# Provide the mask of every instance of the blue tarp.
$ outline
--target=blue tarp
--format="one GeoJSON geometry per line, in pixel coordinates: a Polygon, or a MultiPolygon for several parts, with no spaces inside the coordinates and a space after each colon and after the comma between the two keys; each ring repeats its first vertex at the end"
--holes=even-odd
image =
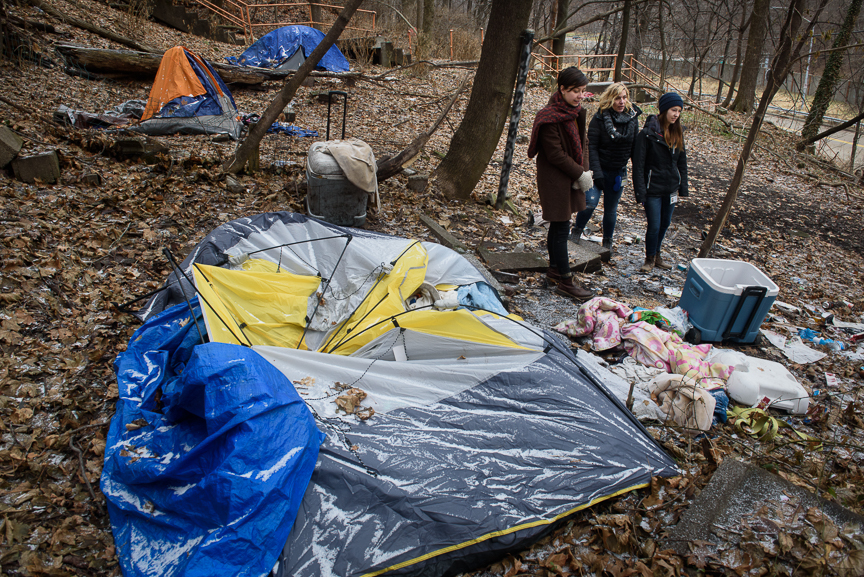
{"type": "MultiPolygon", "coordinates": [[[[231,64],[241,66],[253,66],[267,68],[276,68],[293,56],[298,48],[302,48],[304,57],[308,57],[324,37],[324,33],[311,27],[299,25],[292,25],[283,27],[272,31],[261,38],[242,53],[240,57],[226,57],[226,61],[231,64]]],[[[334,44],[325,54],[318,63],[317,68],[335,72],[345,72],[349,70],[349,63],[339,49],[334,44]]]]}
{"type": "MultiPolygon", "coordinates": [[[[250,348],[218,343],[202,344],[187,304],[173,307],[147,321],[132,337],[127,350],[115,360],[120,399],[108,434],[101,488],[107,498],[114,536],[124,576],[266,575],[272,569],[287,538],[312,473],[324,435],[317,429],[309,409],[285,376],[250,348]]],[[[200,308],[194,300],[194,309],[203,330],[200,308]]]]}

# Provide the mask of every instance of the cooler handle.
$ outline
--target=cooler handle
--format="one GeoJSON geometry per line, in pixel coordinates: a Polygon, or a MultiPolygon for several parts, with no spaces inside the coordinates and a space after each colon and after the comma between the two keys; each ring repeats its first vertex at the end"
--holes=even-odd
{"type": "Polygon", "coordinates": [[[703,291],[703,287],[695,280],[692,277],[689,282],[689,287],[693,295],[698,299],[700,299],[703,291]]]}
{"type": "Polygon", "coordinates": [[[761,304],[767,293],[767,287],[761,286],[750,286],[743,289],[740,298],[725,330],[722,336],[723,341],[730,338],[739,339],[743,338],[747,333],[751,324],[754,319],[761,304]],[[757,299],[747,321],[741,331],[733,333],[732,328],[737,320],[740,312],[746,299],[751,296],[757,299]]]}
{"type": "Polygon", "coordinates": [[[343,111],[342,134],[342,139],[345,140],[345,125],[347,113],[347,92],[343,91],[328,91],[328,114],[327,119],[326,140],[330,141],[331,111],[331,107],[333,98],[333,95],[341,95],[343,98],[343,111]]]}

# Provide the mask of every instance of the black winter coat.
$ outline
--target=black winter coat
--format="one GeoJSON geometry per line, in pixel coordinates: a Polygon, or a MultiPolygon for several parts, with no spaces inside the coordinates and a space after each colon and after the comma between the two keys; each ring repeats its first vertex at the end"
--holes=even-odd
{"type": "Polygon", "coordinates": [[[686,150],[682,148],[672,149],[667,145],[663,136],[660,124],[655,115],[650,115],[635,140],[632,160],[633,166],[633,187],[637,203],[643,203],[646,197],[666,196],[677,192],[680,197],[689,197],[687,174],[686,150]]]}
{"type": "Polygon", "coordinates": [[[588,139],[591,145],[590,168],[593,172],[593,180],[603,180],[605,171],[618,171],[626,166],[632,155],[635,138],[638,132],[638,118],[642,111],[636,106],[631,104],[632,108],[631,114],[626,112],[616,113],[610,108],[605,111],[610,113],[613,126],[620,136],[614,139],[607,129],[602,112],[598,110],[591,119],[588,129],[588,139]]]}

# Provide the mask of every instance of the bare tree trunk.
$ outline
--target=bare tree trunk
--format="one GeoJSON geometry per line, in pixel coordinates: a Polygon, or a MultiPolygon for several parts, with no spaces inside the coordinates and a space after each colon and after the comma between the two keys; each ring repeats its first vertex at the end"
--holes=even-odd
{"type": "Polygon", "coordinates": [[[695,86],[697,78],[697,65],[698,53],[695,46],[695,40],[694,45],[693,62],[691,66],[691,80],[690,85],[688,89],[688,96],[693,99],[694,96],[695,86]]]}
{"type": "Polygon", "coordinates": [[[465,115],[451,142],[448,152],[436,171],[436,178],[440,189],[447,198],[467,200],[486,168],[496,148],[506,122],[519,64],[519,38],[527,24],[532,4],[531,0],[492,0],[492,4],[486,38],[465,115]]]}
{"type": "MultiPolygon", "coordinates": [[[[569,9],[569,0],[557,0],[556,4],[555,29],[564,28],[569,9]]],[[[559,57],[565,54],[566,32],[555,37],[552,43],[552,52],[559,57]]],[[[556,64],[556,68],[560,70],[564,67],[564,60],[558,57],[556,64]]]]}
{"type": "Polygon", "coordinates": [[[323,31],[324,25],[322,21],[322,13],[320,4],[321,0],[313,0],[308,3],[311,23],[311,26],[316,29],[323,31]]]}
{"type": "Polygon", "coordinates": [[[661,52],[661,60],[659,86],[661,91],[665,92],[666,63],[667,61],[667,49],[665,35],[664,15],[665,7],[664,0],[659,0],[658,7],[658,17],[661,52]]]}
{"type": "MultiPolygon", "coordinates": [[[[838,85],[841,79],[841,67],[845,58],[847,50],[834,50],[829,56],[815,93],[813,102],[810,111],[802,129],[802,140],[806,141],[816,135],[822,123],[823,118],[833,98],[838,85]]],[[[862,5],[862,0],[851,0],[842,26],[833,43],[833,49],[840,48],[848,44],[862,5]]]]}
{"type": "Polygon", "coordinates": [[[766,34],[770,4],[770,0],[755,0],[751,17],[747,45],[747,49],[741,71],[741,78],[738,93],[731,107],[735,111],[746,113],[751,112],[755,99],[755,92],[761,67],[762,51],[766,34]]]}
{"type": "Polygon", "coordinates": [[[742,6],[741,23],[739,27],[739,32],[736,49],[736,58],[732,76],[729,86],[729,90],[725,99],[722,105],[725,108],[729,108],[732,99],[735,92],[735,88],[741,67],[742,59],[743,42],[744,34],[749,26],[749,20],[746,15],[746,5],[742,6]]]}
{"type": "Polygon", "coordinates": [[[724,50],[723,57],[719,71],[718,78],[718,87],[715,99],[715,104],[719,104],[722,97],[723,88],[725,83],[723,77],[725,71],[725,67],[728,57],[729,50],[731,42],[731,35],[727,39],[724,50]]]}
{"type": "Polygon", "coordinates": [[[349,0],[328,32],[318,45],[306,59],[294,75],[284,83],[279,93],[261,116],[260,120],[251,128],[248,135],[236,150],[234,155],[223,164],[223,171],[235,174],[242,170],[248,160],[257,149],[260,142],[267,130],[295,95],[298,88],[324,55],[334,44],[363,0],[349,0]]]}
{"type": "Polygon", "coordinates": [[[423,0],[423,16],[422,31],[425,36],[431,34],[434,20],[434,0],[423,0]]]}
{"type": "Polygon", "coordinates": [[[613,77],[614,82],[621,82],[622,78],[622,71],[623,61],[625,56],[629,33],[629,23],[632,4],[632,0],[625,0],[622,18],[621,36],[613,77]]]}
{"type": "MultiPolygon", "coordinates": [[[[803,38],[797,33],[802,21],[802,14],[806,8],[807,0],[792,0],[780,36],[780,44],[771,63],[767,83],[754,116],[728,191],[707,235],[700,248],[699,258],[707,257],[726,221],[737,196],[747,162],[762,124],[768,105],[785,80],[793,63],[804,44],[804,39],[799,40],[793,49],[793,38],[803,38]]],[[[822,0],[808,27],[808,31],[813,27],[828,0],[822,0]]]]}

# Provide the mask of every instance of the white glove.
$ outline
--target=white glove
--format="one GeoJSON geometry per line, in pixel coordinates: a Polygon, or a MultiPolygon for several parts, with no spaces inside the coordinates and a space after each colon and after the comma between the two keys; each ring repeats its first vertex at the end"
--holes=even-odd
{"type": "Polygon", "coordinates": [[[589,191],[593,186],[593,173],[589,170],[585,170],[580,176],[574,183],[572,188],[577,188],[585,192],[589,191]]]}

